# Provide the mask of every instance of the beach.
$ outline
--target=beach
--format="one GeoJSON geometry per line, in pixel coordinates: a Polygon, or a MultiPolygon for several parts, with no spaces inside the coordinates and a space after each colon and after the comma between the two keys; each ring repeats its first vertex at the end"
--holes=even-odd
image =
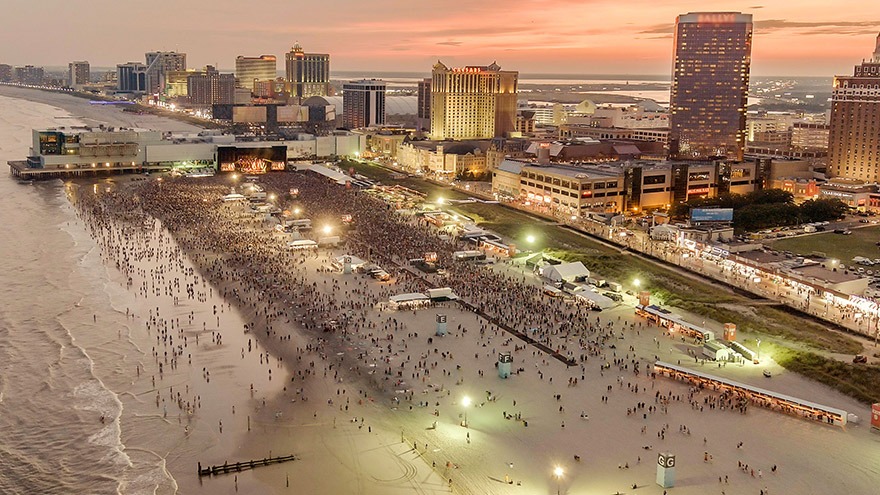
{"type": "MultiPolygon", "coordinates": [[[[872,457],[879,441],[867,425],[868,407],[773,365],[770,382],[755,367],[686,362],[695,347],[634,316],[632,301],[599,313],[541,294],[542,281],[523,267],[503,262],[480,267],[450,261],[454,243],[439,238],[433,227],[394,212],[390,206],[307,173],[272,173],[256,180],[290,207],[299,204],[316,224],[341,229],[341,215],[354,216],[346,247],[306,253],[288,251],[269,219],[220,198],[241,183],[229,175],[202,179],[120,176],[96,181],[22,185],[5,178],[7,209],[23,209],[21,224],[8,226],[12,252],[19,254],[4,271],[10,274],[16,261],[34,272],[31,279],[6,275],[9,299],[45,276],[51,288],[75,287],[81,295],[60,301],[34,295],[13,305],[22,329],[32,312],[63,313],[69,340],[41,352],[60,371],[73,350],[86,357],[91,375],[65,381],[66,392],[48,390],[42,400],[52,411],[24,412],[24,393],[40,384],[10,384],[9,376],[23,377],[38,348],[33,342],[11,347],[19,356],[7,356],[0,407],[5,417],[16,416],[23,446],[36,441],[46,419],[77,410],[69,436],[57,430],[57,440],[94,446],[76,470],[97,475],[79,486],[74,475],[53,487],[49,468],[62,471],[77,445],[41,444],[33,453],[47,472],[41,491],[111,493],[543,493],[665,493],[654,481],[658,452],[677,454],[675,493],[871,493],[880,473],[872,457]],[[724,397],[649,373],[655,360],[675,363],[856,413],[864,421],[842,429],[756,407],[736,407],[724,397]],[[480,312],[554,350],[555,355],[543,351],[453,301],[413,310],[389,310],[388,297],[447,285],[480,312]],[[199,479],[195,467],[294,454],[296,461],[199,479]],[[348,253],[378,263],[394,276],[383,283],[360,273],[341,273],[332,261],[348,253]],[[446,275],[418,273],[406,260],[435,251],[449,268],[446,275]],[[511,353],[513,375],[501,379],[495,366],[502,351],[511,353]],[[447,316],[447,335],[436,335],[436,314],[447,316]],[[58,254],[57,265],[41,266],[48,254],[40,242],[58,254]],[[292,187],[300,189],[299,198],[284,197],[292,187]]],[[[69,96],[41,92],[30,99],[58,105],[53,108],[0,99],[36,126],[77,118],[110,124],[192,131],[181,123],[81,105],[69,96]]],[[[25,492],[21,478],[0,478],[4,493],[25,492]]],[[[31,135],[18,127],[19,142],[0,149],[19,153],[31,135]]]]}

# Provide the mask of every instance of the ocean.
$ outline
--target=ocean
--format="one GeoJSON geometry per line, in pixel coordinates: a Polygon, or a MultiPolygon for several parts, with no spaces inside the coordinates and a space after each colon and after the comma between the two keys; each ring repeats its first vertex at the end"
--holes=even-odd
{"type": "MultiPolygon", "coordinates": [[[[148,449],[126,450],[121,425],[125,415],[121,393],[131,387],[136,364],[144,359],[143,345],[132,338],[133,321],[125,316],[125,306],[133,302],[130,294],[115,281],[102,262],[99,250],[77,218],[66,196],[69,187],[56,180],[23,185],[6,173],[0,175],[0,208],[3,218],[0,240],[0,286],[4,302],[0,309],[0,493],[174,493],[177,485],[165,468],[163,457],[148,449]]],[[[27,156],[32,128],[75,123],[67,112],[50,106],[0,96],[0,162],[27,156]]]]}

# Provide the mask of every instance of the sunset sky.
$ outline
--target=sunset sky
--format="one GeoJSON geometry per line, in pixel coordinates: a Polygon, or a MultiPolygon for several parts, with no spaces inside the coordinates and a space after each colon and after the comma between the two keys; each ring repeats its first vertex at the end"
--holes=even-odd
{"type": "Polygon", "coordinates": [[[222,69],[233,69],[235,55],[275,54],[279,59],[279,69],[283,69],[283,55],[297,39],[307,51],[331,54],[332,70],[429,72],[433,62],[440,58],[448,65],[486,64],[496,60],[503,68],[528,73],[615,74],[669,74],[671,65],[672,31],[676,15],[692,11],[740,11],[753,14],[755,22],[752,70],[753,75],[830,75],[851,72],[852,66],[871,54],[880,25],[880,0],[754,0],[750,2],[637,0],[328,0],[265,0],[251,3],[239,0],[187,0],[176,2],[134,2],[123,0],[44,0],[37,2],[10,0],[1,7],[0,64],[59,66],[73,60],[87,59],[94,66],[109,66],[128,61],[144,61],[144,51],[173,50],[186,52],[190,68],[214,63],[222,69]]]}

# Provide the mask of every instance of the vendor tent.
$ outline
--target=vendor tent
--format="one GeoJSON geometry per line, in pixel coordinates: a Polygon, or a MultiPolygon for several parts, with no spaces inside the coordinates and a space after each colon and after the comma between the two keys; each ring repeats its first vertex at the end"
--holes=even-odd
{"type": "Polygon", "coordinates": [[[541,269],[541,276],[555,282],[573,282],[585,280],[590,277],[590,271],[584,266],[582,262],[578,261],[573,263],[564,263],[556,265],[547,265],[541,269]]]}

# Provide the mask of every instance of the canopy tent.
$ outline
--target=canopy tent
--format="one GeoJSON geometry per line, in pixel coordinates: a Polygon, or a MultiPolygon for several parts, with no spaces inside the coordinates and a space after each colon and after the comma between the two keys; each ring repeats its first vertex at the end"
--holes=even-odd
{"type": "Polygon", "coordinates": [[[584,280],[590,277],[590,271],[584,266],[582,262],[578,261],[573,263],[564,263],[556,265],[547,265],[541,268],[541,276],[555,282],[575,282],[580,280],[584,280]]]}
{"type": "Polygon", "coordinates": [[[240,194],[236,193],[233,193],[223,196],[222,200],[227,202],[236,201],[246,201],[247,199],[246,197],[240,194]]]}
{"type": "Polygon", "coordinates": [[[584,290],[576,292],[576,297],[583,299],[591,305],[604,309],[612,307],[616,304],[613,300],[603,295],[596,293],[591,290],[584,290]]]}
{"type": "Polygon", "coordinates": [[[425,301],[429,300],[429,297],[423,293],[405,293],[403,294],[395,295],[390,297],[389,301],[393,303],[400,303],[416,301],[425,301]]]}
{"type": "Polygon", "coordinates": [[[394,295],[389,298],[390,307],[394,309],[409,308],[414,308],[428,305],[431,301],[427,295],[422,293],[403,293],[405,294],[394,295]]]}

